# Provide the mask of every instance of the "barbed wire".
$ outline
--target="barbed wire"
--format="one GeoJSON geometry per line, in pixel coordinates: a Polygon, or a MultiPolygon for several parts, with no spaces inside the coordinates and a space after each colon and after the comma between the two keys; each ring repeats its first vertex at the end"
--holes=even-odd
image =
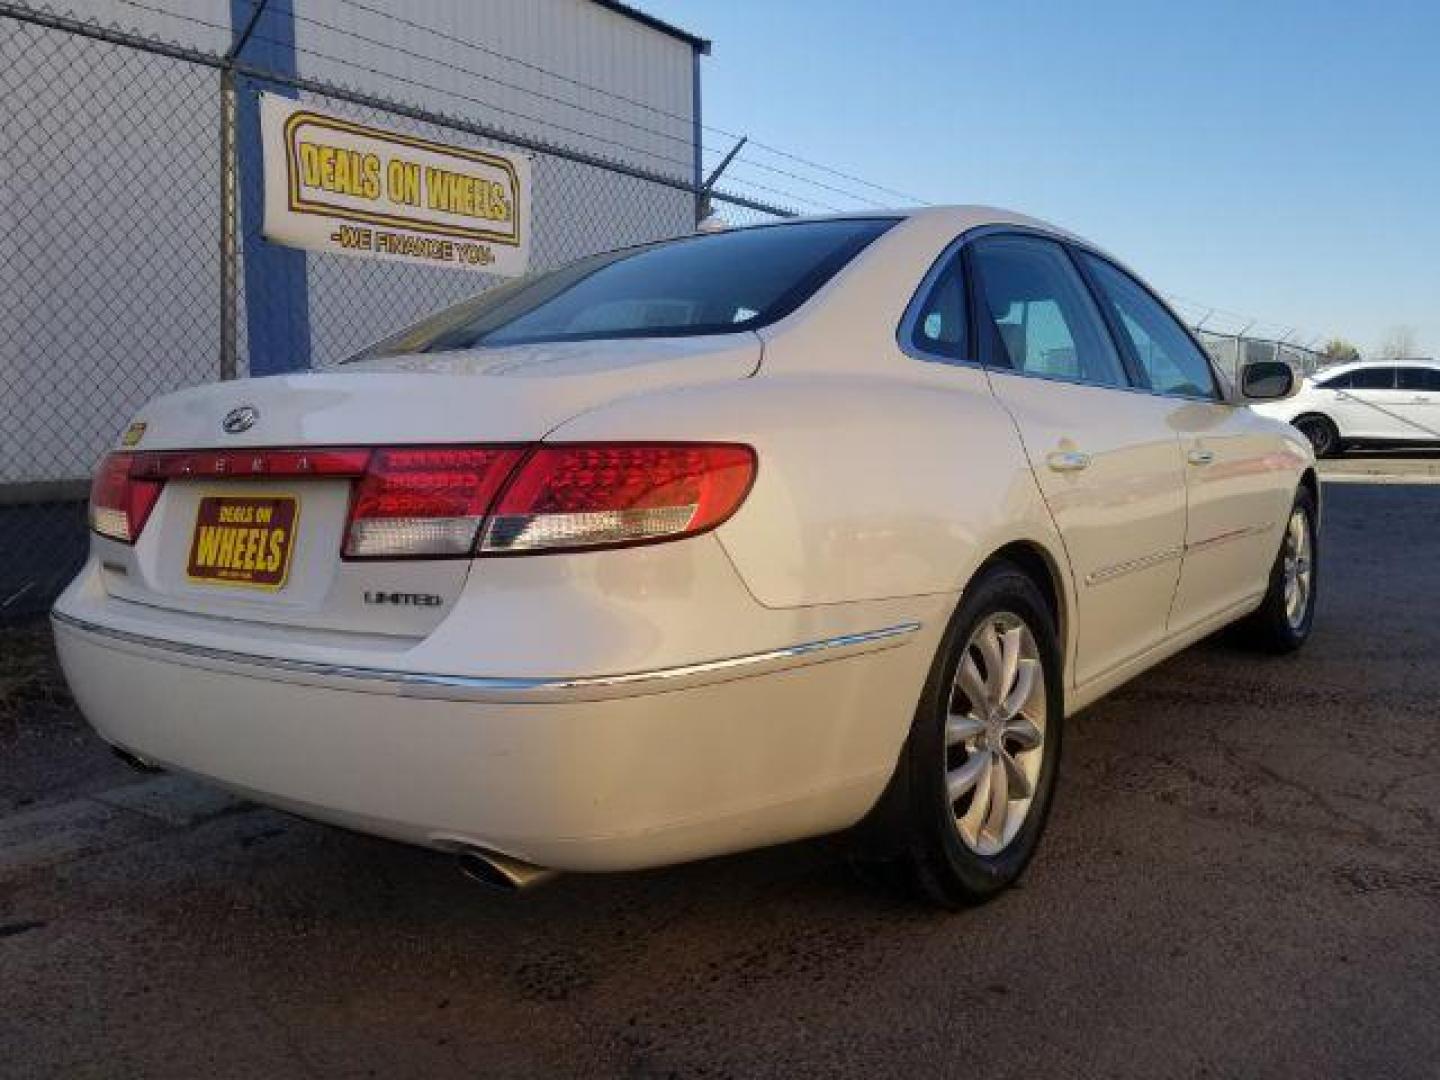
{"type": "MultiPolygon", "coordinates": [[[[690,171],[695,163],[674,156],[519,111],[476,96],[287,41],[255,31],[250,39],[289,48],[298,53],[344,67],[354,68],[424,90],[462,100],[520,120],[595,141],[690,171]]],[[[691,140],[616,117],[567,100],[502,80],[424,53],[420,53],[297,13],[296,18],[353,39],[520,92],[658,137],[691,147],[691,140]]],[[[749,178],[743,181],[748,188],[776,195],[813,210],[843,213],[843,209],[816,197],[749,178]]],[[[229,32],[227,25],[139,0],[116,0],[123,5],[211,29],[229,32]]],[[[881,205],[855,192],[757,162],[747,160],[748,165],[838,194],[854,201],[877,207],[881,205]]],[[[715,148],[702,146],[703,151],[715,154],[722,152],[715,148]]]]}
{"type": "MultiPolygon", "coordinates": [[[[546,68],[489,46],[470,41],[363,2],[363,0],[339,0],[342,4],[416,29],[445,41],[495,57],[588,91],[602,95],[680,122],[691,123],[693,118],[546,68]]],[[[879,192],[923,205],[930,205],[926,200],[885,186],[761,141],[751,138],[749,145],[767,152],[879,192]]],[[[710,124],[701,123],[702,130],[737,141],[741,134],[710,124]]],[[[247,0],[253,5],[257,0],[247,0]]]]}

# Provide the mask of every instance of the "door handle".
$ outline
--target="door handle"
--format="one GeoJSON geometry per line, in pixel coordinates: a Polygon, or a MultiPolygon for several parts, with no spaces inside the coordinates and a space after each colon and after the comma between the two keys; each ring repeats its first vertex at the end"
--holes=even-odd
{"type": "Polygon", "coordinates": [[[1196,448],[1189,451],[1187,458],[1190,464],[1200,466],[1209,464],[1213,462],[1215,456],[1213,451],[1201,448],[1196,448]]]}
{"type": "Polygon", "coordinates": [[[1072,472],[1084,470],[1091,464],[1091,455],[1080,451],[1057,451],[1049,454],[1047,458],[1048,467],[1053,471],[1060,472],[1072,472]]]}

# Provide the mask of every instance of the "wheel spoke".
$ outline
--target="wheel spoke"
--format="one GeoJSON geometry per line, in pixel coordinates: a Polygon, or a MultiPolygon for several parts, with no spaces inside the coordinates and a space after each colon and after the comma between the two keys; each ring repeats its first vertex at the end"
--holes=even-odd
{"type": "Polygon", "coordinates": [[[981,830],[989,808],[992,772],[990,754],[983,751],[984,765],[979,771],[979,776],[969,808],[959,823],[961,833],[972,845],[979,844],[981,837],[981,830]]]}
{"type": "Polygon", "coordinates": [[[960,688],[968,699],[972,710],[978,710],[986,706],[986,687],[974,659],[967,650],[960,665],[957,680],[960,688]]]}
{"type": "Polygon", "coordinates": [[[971,754],[962,765],[946,774],[947,797],[952,805],[992,771],[992,754],[987,750],[980,750],[971,754]]]}
{"type": "Polygon", "coordinates": [[[985,725],[983,721],[971,715],[952,715],[947,718],[945,735],[947,747],[952,747],[974,738],[985,730],[985,725]]]}
{"type": "Polygon", "coordinates": [[[991,765],[987,773],[989,780],[989,797],[982,830],[983,835],[997,845],[1003,843],[1009,800],[1009,787],[1007,770],[997,755],[993,755],[991,765]]]}
{"type": "Polygon", "coordinates": [[[1026,658],[1017,661],[1017,670],[1013,686],[1005,700],[1002,707],[1003,715],[1010,717],[1016,715],[1029,699],[1035,687],[1039,666],[1039,660],[1026,658]]]}
{"type": "Polygon", "coordinates": [[[1022,628],[1018,625],[1005,630],[1002,635],[1002,651],[1001,674],[996,702],[1006,702],[1017,679],[1021,645],[1022,628]]]}
{"type": "Polygon", "coordinates": [[[985,672],[984,685],[987,705],[998,704],[1003,698],[1004,688],[1000,681],[1003,667],[1003,651],[995,622],[989,622],[977,637],[976,643],[984,660],[985,672]]]}
{"type": "Polygon", "coordinates": [[[1002,750],[998,755],[1002,761],[1012,797],[1019,799],[1028,798],[1032,793],[1031,784],[1022,767],[1007,751],[1002,750]]]}
{"type": "Polygon", "coordinates": [[[1006,725],[1004,731],[1005,736],[1019,744],[1019,748],[1022,752],[1035,749],[1040,746],[1043,737],[1038,727],[1028,718],[1022,715],[1015,715],[1006,725]]]}

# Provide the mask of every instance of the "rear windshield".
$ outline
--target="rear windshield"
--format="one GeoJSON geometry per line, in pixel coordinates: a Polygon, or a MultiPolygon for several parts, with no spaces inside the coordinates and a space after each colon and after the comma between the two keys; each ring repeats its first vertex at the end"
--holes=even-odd
{"type": "Polygon", "coordinates": [[[896,219],[842,219],[774,225],[687,237],[588,257],[559,269],[518,279],[451,307],[351,358],[447,351],[478,347],[587,339],[702,335],[753,329],[779,319],[799,306],[866,246],[894,224],[896,219]]]}

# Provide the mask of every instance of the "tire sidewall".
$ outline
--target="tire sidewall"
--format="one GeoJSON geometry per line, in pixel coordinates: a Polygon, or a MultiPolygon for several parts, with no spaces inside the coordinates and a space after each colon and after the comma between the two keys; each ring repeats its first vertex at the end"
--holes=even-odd
{"type": "Polygon", "coordinates": [[[1311,414],[1301,418],[1298,427],[1310,443],[1317,458],[1334,457],[1340,450],[1340,439],[1338,429],[1334,423],[1323,415],[1311,414]],[[1324,444],[1317,444],[1309,429],[1319,429],[1326,433],[1324,444]]]}
{"type": "Polygon", "coordinates": [[[1064,707],[1061,657],[1053,618],[1030,578],[1007,565],[984,572],[970,587],[949,624],[912,728],[909,758],[914,841],[922,850],[913,851],[914,862],[930,876],[926,890],[954,906],[983,900],[1015,882],[1033,856],[1053,801],[1061,748],[1064,707]],[[945,730],[950,693],[964,648],[982,619],[1004,610],[1026,621],[1035,639],[1045,680],[1047,712],[1042,762],[1036,790],[1024,824],[1009,845],[992,857],[981,856],[965,845],[956,828],[945,788],[945,730]]]}

